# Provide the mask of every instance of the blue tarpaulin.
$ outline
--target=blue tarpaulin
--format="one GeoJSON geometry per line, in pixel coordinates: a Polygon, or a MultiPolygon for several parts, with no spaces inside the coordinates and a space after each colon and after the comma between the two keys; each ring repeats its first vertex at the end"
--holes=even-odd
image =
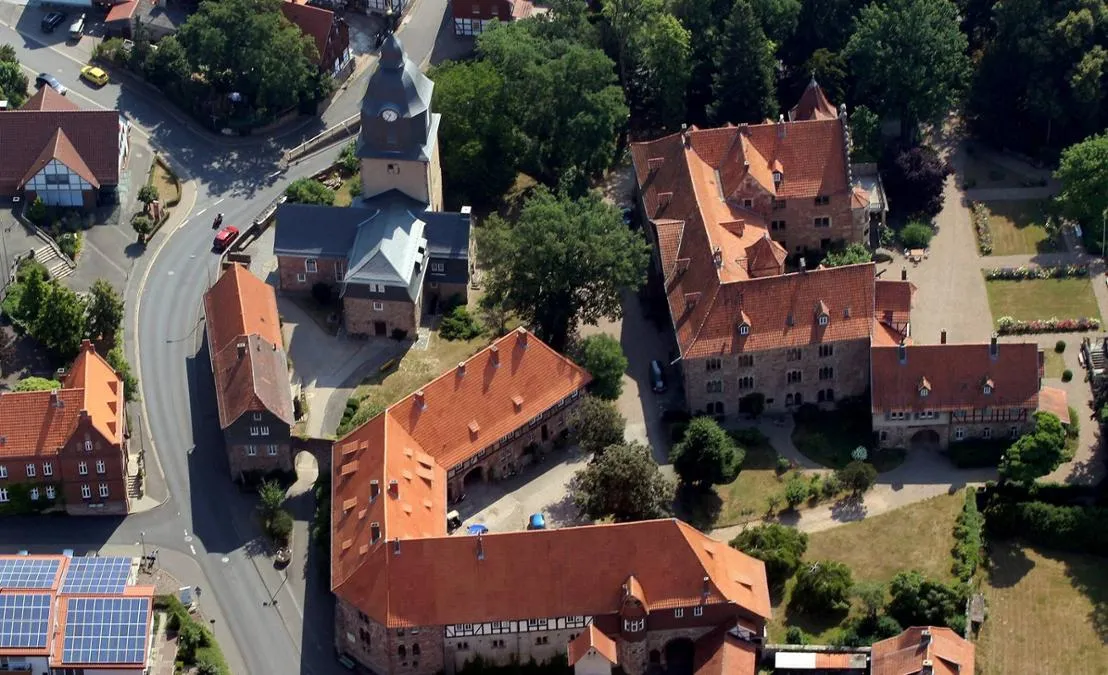
{"type": "Polygon", "coordinates": [[[530,529],[545,529],[545,520],[543,514],[538,513],[530,515],[530,529]]]}
{"type": "Polygon", "coordinates": [[[467,527],[467,531],[469,535],[474,535],[483,534],[488,532],[488,528],[481,524],[473,524],[467,527]]]}

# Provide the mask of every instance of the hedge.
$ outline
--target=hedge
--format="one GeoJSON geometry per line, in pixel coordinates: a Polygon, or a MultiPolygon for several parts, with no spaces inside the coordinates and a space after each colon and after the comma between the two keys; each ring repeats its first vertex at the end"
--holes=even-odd
{"type": "Polygon", "coordinates": [[[976,494],[976,489],[970,488],[965,491],[965,498],[962,511],[957,518],[954,529],[955,544],[952,552],[954,559],[952,571],[956,577],[967,583],[972,579],[977,569],[983,563],[983,543],[982,536],[984,524],[984,520],[977,507],[976,494]]]}
{"type": "Polygon", "coordinates": [[[1017,320],[1009,316],[1005,316],[997,319],[997,332],[1002,335],[1013,335],[1047,333],[1088,331],[1099,330],[1100,324],[1098,319],[1085,317],[1060,319],[1053,317],[1049,319],[1039,319],[1028,321],[1017,320]]]}
{"type": "Polygon", "coordinates": [[[953,464],[959,468],[997,468],[1001,457],[1011,444],[1008,440],[995,440],[973,439],[964,441],[950,443],[947,453],[953,464]]]}
{"type": "Polygon", "coordinates": [[[1090,273],[1087,265],[1063,265],[1061,266],[1029,266],[992,268],[985,271],[985,279],[990,280],[1021,280],[1073,278],[1088,277],[1090,273]]]}
{"type": "Polygon", "coordinates": [[[997,499],[985,509],[987,531],[990,535],[1002,538],[1019,538],[1033,544],[1064,551],[1108,556],[1108,508],[1081,506],[1058,506],[1039,501],[1021,502],[1008,502],[997,499]]]}

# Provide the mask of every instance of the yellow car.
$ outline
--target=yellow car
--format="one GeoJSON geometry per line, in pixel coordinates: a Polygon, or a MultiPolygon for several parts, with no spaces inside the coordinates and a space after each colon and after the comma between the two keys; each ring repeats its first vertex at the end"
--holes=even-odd
{"type": "Polygon", "coordinates": [[[108,83],[109,77],[105,71],[98,67],[90,65],[82,67],[80,74],[81,77],[98,86],[102,86],[108,83]]]}

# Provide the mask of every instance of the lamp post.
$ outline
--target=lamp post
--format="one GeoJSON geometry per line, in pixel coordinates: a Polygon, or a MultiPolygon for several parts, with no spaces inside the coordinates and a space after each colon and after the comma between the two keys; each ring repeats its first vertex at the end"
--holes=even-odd
{"type": "Polygon", "coordinates": [[[146,557],[145,540],[145,532],[140,530],[140,538],[142,550],[143,561],[145,562],[146,557]]]}

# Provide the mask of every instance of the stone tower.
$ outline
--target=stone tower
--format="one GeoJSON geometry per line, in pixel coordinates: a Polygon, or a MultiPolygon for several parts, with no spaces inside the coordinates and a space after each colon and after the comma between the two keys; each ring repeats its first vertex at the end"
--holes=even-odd
{"type": "Polygon", "coordinates": [[[430,111],[434,85],[407,56],[396,34],[389,34],[381,46],[378,68],[369,81],[361,106],[361,130],[358,141],[357,152],[361,165],[362,197],[367,198],[395,189],[419,201],[426,203],[431,211],[440,211],[442,207],[441,171],[437,143],[437,132],[441,116],[430,111]]]}

